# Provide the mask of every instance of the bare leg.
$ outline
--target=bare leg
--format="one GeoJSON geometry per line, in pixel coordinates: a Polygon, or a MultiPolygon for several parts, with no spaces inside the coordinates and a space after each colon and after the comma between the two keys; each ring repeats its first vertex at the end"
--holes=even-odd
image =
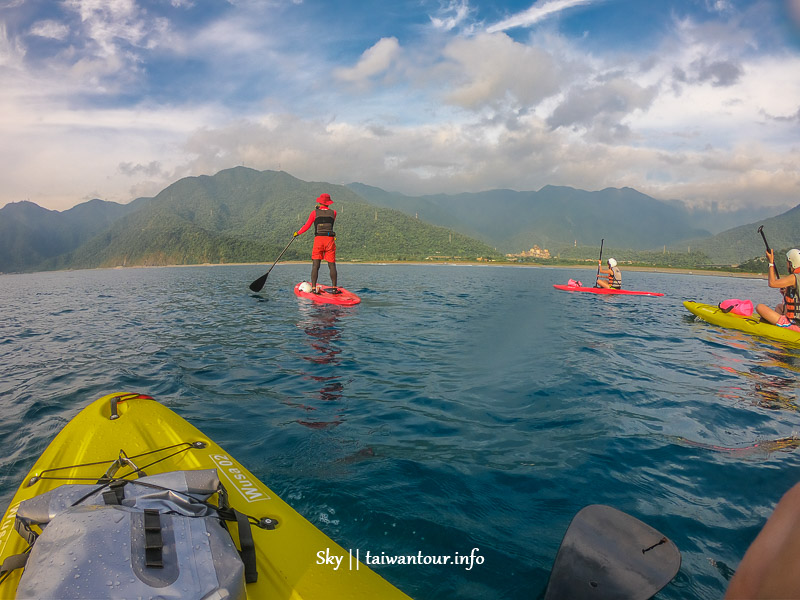
{"type": "Polygon", "coordinates": [[[763,304],[757,304],[756,310],[763,320],[764,320],[775,325],[783,314],[783,304],[779,304],[775,310],[763,304]]]}
{"type": "Polygon", "coordinates": [[[332,287],[337,288],[337,277],[338,276],[337,272],[336,263],[334,262],[328,262],[332,287]]]}
{"type": "Polygon", "coordinates": [[[312,259],[312,264],[311,281],[312,291],[316,291],[316,287],[318,278],[318,274],[321,262],[321,259],[312,259]]]}
{"type": "Polygon", "coordinates": [[[611,287],[607,280],[598,278],[596,284],[597,282],[597,287],[608,289],[611,287]]]}

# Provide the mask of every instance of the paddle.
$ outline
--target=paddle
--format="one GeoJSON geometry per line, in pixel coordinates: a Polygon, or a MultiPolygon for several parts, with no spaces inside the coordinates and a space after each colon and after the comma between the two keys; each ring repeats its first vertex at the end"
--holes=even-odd
{"type": "Polygon", "coordinates": [[[256,280],[251,283],[249,287],[254,292],[259,292],[264,286],[268,276],[271,271],[289,247],[294,240],[296,236],[293,236],[287,245],[267,272],[256,280]]]}
{"type": "Polygon", "coordinates": [[[562,541],[551,572],[544,600],[612,600],[644,600],[650,598],[671,581],[680,568],[681,555],[674,543],[645,523],[612,507],[603,505],[589,505],[575,515],[562,541]]]}
{"type": "Polygon", "coordinates": [[[599,258],[597,271],[595,285],[592,287],[598,288],[597,279],[599,276],[600,269],[600,265],[602,261],[603,246],[604,242],[604,238],[602,239],[601,240],[601,245],[599,258]]]}
{"type": "MultiPolygon", "coordinates": [[[[765,245],[767,251],[770,251],[771,249],[766,239],[765,235],[763,231],[763,225],[758,227],[758,231],[761,235],[765,245]]],[[[777,262],[774,263],[773,267],[775,271],[776,278],[780,278],[779,272],[777,266],[777,262]]]]}

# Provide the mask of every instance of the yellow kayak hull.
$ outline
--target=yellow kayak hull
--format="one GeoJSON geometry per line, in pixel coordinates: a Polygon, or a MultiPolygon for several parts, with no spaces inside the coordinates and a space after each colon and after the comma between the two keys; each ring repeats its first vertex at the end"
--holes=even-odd
{"type": "MultiPolygon", "coordinates": [[[[410,598],[355,558],[355,548],[352,556],[288,505],[228,453],[191,424],[157,401],[138,394],[110,394],[93,402],[72,419],[43,452],[14,496],[0,524],[0,561],[25,550],[27,544],[14,529],[14,517],[20,503],[66,483],[95,483],[123,451],[147,475],[177,470],[216,469],[220,480],[226,488],[231,506],[244,513],[260,519],[266,517],[278,522],[273,530],[252,527],[257,555],[258,581],[246,585],[247,597],[255,599],[406,599],[410,598]],[[318,564],[326,554],[343,557],[337,570],[332,564],[318,564]],[[114,399],[119,417],[111,420],[114,399]]],[[[0,584],[0,598],[13,598],[22,570],[18,568],[0,584]]],[[[117,472],[116,477],[135,476],[129,466],[117,472]]],[[[233,539],[238,540],[235,524],[231,524],[233,539]]]]}
{"type": "Polygon", "coordinates": [[[800,331],[773,325],[768,323],[762,322],[755,312],[753,316],[747,317],[723,312],[720,307],[691,301],[683,301],[684,305],[692,314],[709,323],[726,328],[739,330],[749,334],[764,337],[783,342],[800,345],[800,331]]]}

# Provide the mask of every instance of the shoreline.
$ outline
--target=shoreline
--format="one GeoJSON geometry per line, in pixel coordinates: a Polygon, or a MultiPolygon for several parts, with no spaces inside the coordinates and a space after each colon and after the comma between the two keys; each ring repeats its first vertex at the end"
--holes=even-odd
{"type": "MultiPolygon", "coordinates": [[[[509,263],[463,261],[443,261],[439,262],[413,261],[362,261],[337,261],[336,265],[401,266],[405,265],[420,266],[467,266],[493,267],[533,268],[556,268],[569,269],[596,270],[595,266],[586,264],[560,265],[527,264],[509,263]]],[[[756,273],[663,267],[627,266],[621,271],[675,274],[702,275],[767,280],[767,274],[756,273]]],[[[235,266],[249,266],[266,265],[270,263],[205,263],[190,265],[164,265],[156,268],[177,267],[235,266]]],[[[279,264],[301,265],[306,264],[310,265],[310,260],[306,261],[288,260],[279,264]]],[[[105,267],[118,269],[127,268],[153,268],[142,266],[132,267],[105,267]]]]}
{"type": "MultiPolygon", "coordinates": [[[[597,266],[586,264],[562,265],[552,265],[464,261],[337,261],[337,265],[401,266],[405,265],[420,266],[463,266],[494,267],[562,269],[577,269],[591,271],[595,271],[597,266]]],[[[644,272],[670,274],[699,275],[767,280],[767,274],[664,267],[626,266],[621,272],[644,272]]],[[[98,267],[87,269],[65,269],[54,271],[37,271],[26,273],[0,273],[0,276],[7,275],[27,275],[37,273],[64,272],[87,270],[111,270],[157,268],[175,268],[233,266],[268,266],[270,262],[245,262],[243,263],[211,263],[189,264],[159,265],[138,265],[126,266],[98,267]]],[[[287,260],[279,263],[289,265],[310,265],[310,261],[287,260]]]]}

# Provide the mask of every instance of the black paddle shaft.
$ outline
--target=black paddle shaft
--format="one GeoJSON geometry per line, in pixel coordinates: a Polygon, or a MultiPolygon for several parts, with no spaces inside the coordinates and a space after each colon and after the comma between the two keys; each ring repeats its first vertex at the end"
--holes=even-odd
{"type": "Polygon", "coordinates": [[[596,277],[596,281],[594,287],[598,287],[597,280],[599,276],[600,268],[600,264],[602,261],[604,239],[605,238],[601,239],[601,244],[597,272],[596,277]]]}
{"type": "Polygon", "coordinates": [[[294,240],[296,236],[293,236],[287,245],[267,272],[262,276],[256,280],[251,283],[249,287],[254,292],[259,292],[264,286],[268,276],[271,271],[283,255],[288,249],[291,244],[294,240]]]}
{"type": "MultiPolygon", "coordinates": [[[[758,227],[758,231],[761,235],[765,245],[767,251],[770,251],[771,249],[766,239],[765,235],[763,231],[763,225],[758,227]]],[[[776,261],[773,265],[775,272],[776,277],[780,277],[776,261]]],[[[773,254],[773,258],[774,260],[774,256],[773,254]]]]}

